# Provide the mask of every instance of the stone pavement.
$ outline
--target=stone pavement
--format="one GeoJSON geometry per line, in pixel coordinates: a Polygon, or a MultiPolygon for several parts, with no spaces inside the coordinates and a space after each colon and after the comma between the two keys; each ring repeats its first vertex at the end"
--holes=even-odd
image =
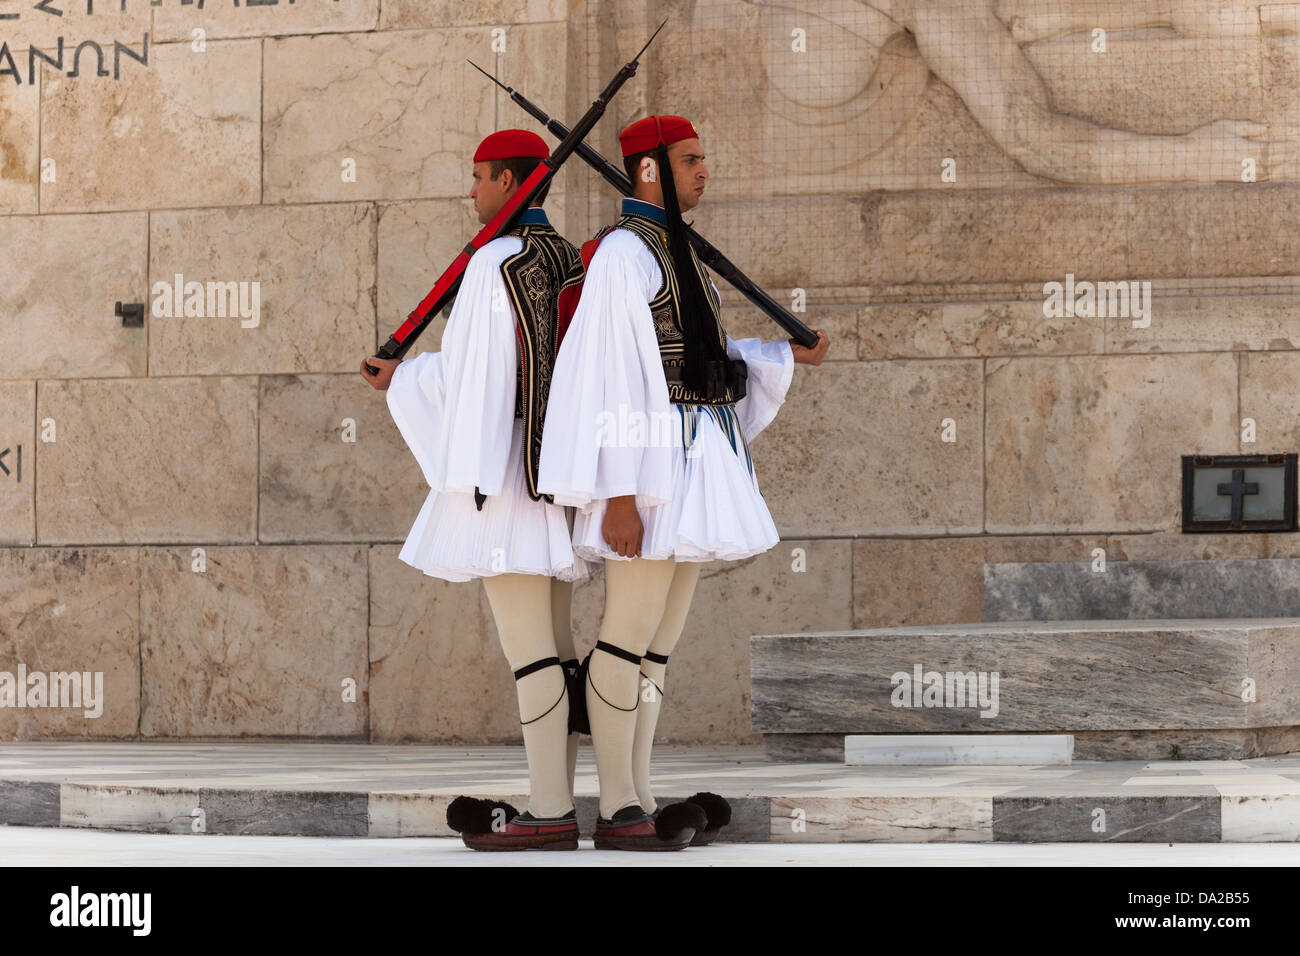
{"type": "MultiPolygon", "coordinates": [[[[743,843],[938,842],[1300,842],[1300,754],[1240,761],[1077,762],[1070,766],[1012,767],[846,767],[839,763],[767,763],[758,748],[662,748],[655,750],[654,787],[661,804],[709,789],[730,799],[734,816],[722,838],[743,843]]],[[[303,836],[436,837],[452,835],[445,823],[446,805],[460,793],[504,799],[523,809],[528,786],[523,747],[394,746],[308,743],[76,742],[0,743],[0,826],[77,827],[148,832],[303,836]]],[[[578,762],[577,804],[584,837],[593,830],[597,789],[591,750],[585,741],[578,762]]]]}
{"type": "Polygon", "coordinates": [[[1065,867],[1294,867],[1300,864],[1300,844],[1256,843],[1177,844],[1153,843],[1080,844],[844,843],[835,844],[721,843],[669,853],[635,853],[595,850],[590,839],[581,839],[579,852],[478,853],[464,846],[458,838],[412,838],[393,840],[322,837],[209,835],[201,840],[181,835],[0,826],[0,867],[82,867],[93,866],[170,867],[271,866],[316,867],[364,866],[373,867],[447,866],[478,867],[524,866],[571,867],[606,866],[662,867],[753,866],[1065,867]]]}

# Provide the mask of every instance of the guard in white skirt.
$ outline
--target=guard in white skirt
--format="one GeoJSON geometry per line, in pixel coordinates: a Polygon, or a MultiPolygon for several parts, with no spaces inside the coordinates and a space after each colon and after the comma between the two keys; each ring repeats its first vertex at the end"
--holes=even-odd
{"type": "MultiPolygon", "coordinates": [[[[653,115],[630,125],[620,136],[625,167],[634,185],[634,198],[624,199],[620,220],[582,248],[586,269],[581,298],[556,363],[543,437],[538,486],[558,503],[577,507],[572,541],[578,559],[605,559],[606,601],[598,643],[579,670],[600,781],[597,847],[662,850],[662,835],[656,841],[657,805],[650,788],[649,765],[668,657],[681,635],[702,561],[743,559],[770,549],[780,539],[758,485],[749,442],[771,422],[785,399],[796,361],[818,366],[830,345],[824,331],[812,350],[788,341],[732,340],[721,325],[719,296],[687,239],[681,213],[698,205],[708,174],[697,133],[688,119],[653,115]]],[[[709,843],[730,817],[725,799],[706,793],[689,798],[706,812],[707,824],[690,842],[709,843]]]]}
{"type": "MultiPolygon", "coordinates": [[[[570,546],[572,512],[537,490],[537,468],[553,363],[563,331],[563,290],[575,291],[583,272],[578,250],[552,229],[540,204],[543,193],[510,232],[482,246],[469,260],[438,351],[399,362],[370,358],[382,370],[378,377],[361,372],[376,388],[387,389],[387,405],[431,489],[399,553],[399,559],[436,578],[461,582],[481,578],[492,608],[501,644],[515,677],[530,778],[530,800],[526,811],[463,797],[454,802],[447,818],[469,846],[479,849],[577,848],[578,830],[572,791],[579,735],[570,732],[569,686],[576,683],[577,662],[569,620],[572,583],[593,570],[570,546]]],[[[488,136],[475,152],[471,194],[481,223],[488,224],[549,151],[541,137],[523,130],[505,130],[488,136]]]]}

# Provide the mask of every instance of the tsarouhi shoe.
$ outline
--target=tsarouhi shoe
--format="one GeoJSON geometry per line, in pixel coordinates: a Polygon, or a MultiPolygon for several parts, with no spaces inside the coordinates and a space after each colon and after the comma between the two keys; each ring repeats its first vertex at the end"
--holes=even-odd
{"type": "Polygon", "coordinates": [[[463,796],[458,796],[448,807],[447,817],[449,828],[461,833],[465,845],[476,850],[499,851],[536,849],[551,850],[577,850],[579,830],[575,809],[558,818],[535,818],[528,812],[520,813],[511,804],[463,796]]]}
{"type": "Polygon", "coordinates": [[[683,849],[689,845],[697,830],[706,824],[706,815],[697,805],[683,802],[664,807],[652,817],[635,804],[617,811],[611,819],[598,817],[594,838],[594,848],[645,851],[666,851],[683,849]]]}
{"type": "MultiPolygon", "coordinates": [[[[731,821],[731,809],[729,803],[720,795],[709,792],[698,792],[683,802],[696,805],[704,812],[707,821],[704,827],[698,829],[691,841],[691,846],[705,846],[715,841],[722,827],[726,826],[731,821]]],[[[657,817],[660,810],[651,815],[657,817]]]]}

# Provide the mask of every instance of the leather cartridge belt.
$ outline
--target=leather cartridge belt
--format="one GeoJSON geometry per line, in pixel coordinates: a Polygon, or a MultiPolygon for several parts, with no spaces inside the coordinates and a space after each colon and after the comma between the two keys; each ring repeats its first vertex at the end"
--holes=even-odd
{"type": "MultiPolygon", "coordinates": [[[[747,385],[747,366],[745,360],[728,358],[723,360],[706,360],[707,387],[704,394],[707,401],[716,401],[725,398],[729,389],[732,399],[737,401],[745,397],[747,385]]],[[[665,380],[671,384],[683,384],[684,371],[683,366],[664,366],[665,380]]]]}

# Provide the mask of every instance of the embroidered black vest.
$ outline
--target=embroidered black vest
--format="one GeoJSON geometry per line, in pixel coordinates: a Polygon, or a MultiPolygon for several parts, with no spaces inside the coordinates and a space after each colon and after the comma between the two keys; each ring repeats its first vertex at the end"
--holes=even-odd
{"type": "MultiPolygon", "coordinates": [[[[639,237],[654,256],[663,279],[660,287],[649,303],[668,387],[670,404],[733,405],[744,393],[731,386],[721,388],[711,397],[689,389],[681,380],[681,371],[685,365],[684,337],[681,316],[681,298],[669,248],[666,228],[650,218],[634,213],[623,213],[615,224],[601,230],[596,237],[600,239],[616,228],[626,229],[639,237]]],[[[692,247],[690,264],[698,273],[710,307],[718,340],[724,353],[726,349],[726,334],[720,319],[720,299],[692,247]]]]}
{"type": "Polygon", "coordinates": [[[523,460],[528,492],[531,499],[553,501],[553,496],[540,494],[537,489],[538,469],[546,407],[558,347],[559,297],[562,289],[582,282],[584,271],[579,250],[561,236],[549,224],[530,223],[517,226],[506,234],[520,238],[523,244],[521,250],[504,261],[500,268],[517,320],[518,368],[515,417],[523,420],[523,460]]]}

